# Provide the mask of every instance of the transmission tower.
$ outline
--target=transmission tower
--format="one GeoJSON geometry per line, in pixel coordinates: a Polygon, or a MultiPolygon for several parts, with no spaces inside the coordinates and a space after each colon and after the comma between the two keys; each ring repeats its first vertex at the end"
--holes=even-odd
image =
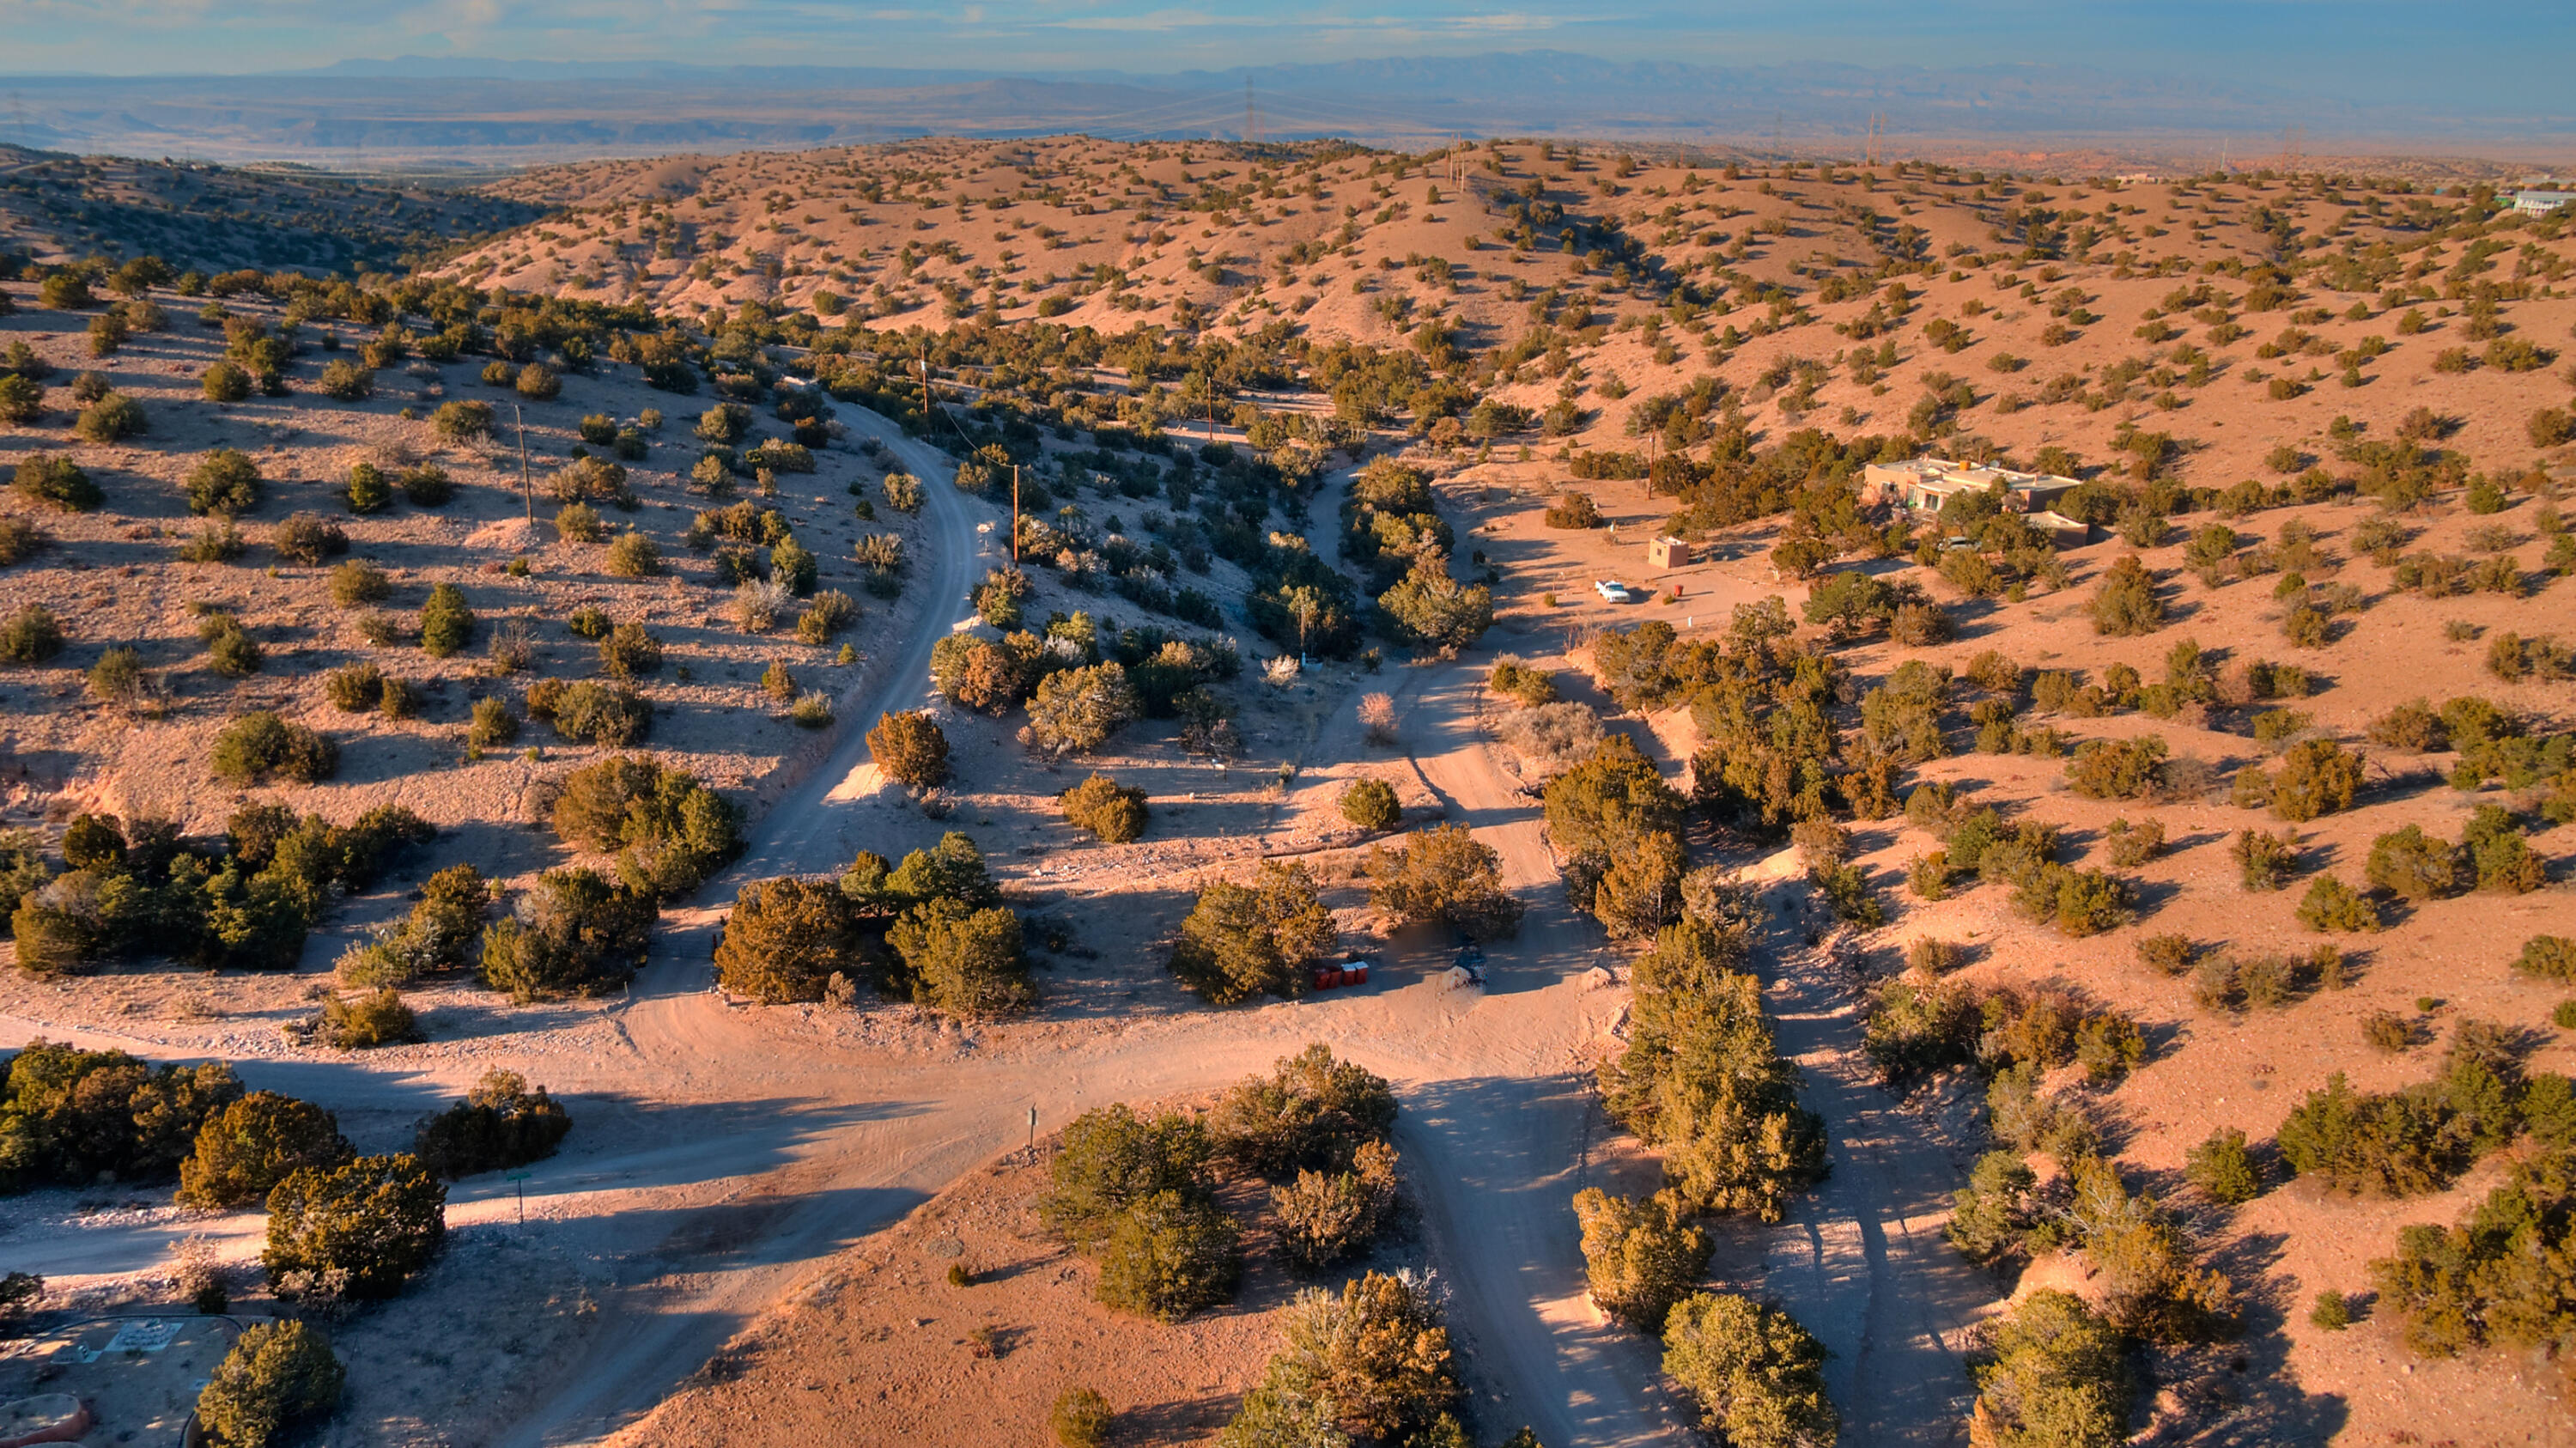
{"type": "Polygon", "coordinates": [[[1245,85],[1245,95],[1246,117],[1244,135],[1248,144],[1257,146],[1260,142],[1260,133],[1252,79],[1247,75],[1245,85]]]}

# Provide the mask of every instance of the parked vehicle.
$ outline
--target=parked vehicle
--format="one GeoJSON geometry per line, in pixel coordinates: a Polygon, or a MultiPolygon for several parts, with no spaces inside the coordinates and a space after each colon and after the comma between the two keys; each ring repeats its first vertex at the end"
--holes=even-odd
{"type": "Polygon", "coordinates": [[[1597,580],[1594,586],[1597,594],[1605,600],[1614,603],[1625,603],[1634,601],[1637,596],[1636,591],[1621,580],[1597,580]]]}
{"type": "Polygon", "coordinates": [[[1456,968],[1465,972],[1470,982],[1477,985],[1484,985],[1484,971],[1485,955],[1480,945],[1462,933],[1456,935],[1457,947],[1453,963],[1456,968]]]}

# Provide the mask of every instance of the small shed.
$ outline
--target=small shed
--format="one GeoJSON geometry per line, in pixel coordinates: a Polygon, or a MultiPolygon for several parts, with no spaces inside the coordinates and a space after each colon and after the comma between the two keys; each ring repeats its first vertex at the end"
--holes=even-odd
{"type": "Polygon", "coordinates": [[[1666,570],[1687,566],[1693,561],[1692,546],[1687,540],[1667,535],[1655,537],[1648,545],[1647,560],[1651,568],[1666,570]]]}

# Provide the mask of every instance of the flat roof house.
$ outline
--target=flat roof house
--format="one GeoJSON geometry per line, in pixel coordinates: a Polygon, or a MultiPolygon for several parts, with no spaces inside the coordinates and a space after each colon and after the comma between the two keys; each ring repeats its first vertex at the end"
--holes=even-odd
{"type": "Polygon", "coordinates": [[[2079,483],[2073,479],[1927,457],[1897,463],[1864,465],[1862,501],[1936,512],[1949,498],[1964,492],[2001,490],[2001,503],[2006,512],[2031,513],[2045,510],[2079,483]]]}
{"type": "Polygon", "coordinates": [[[2556,190],[2529,190],[2515,193],[2512,199],[2514,211],[2528,215],[2542,215],[2557,211],[2576,199],[2576,191],[2556,190]]]}

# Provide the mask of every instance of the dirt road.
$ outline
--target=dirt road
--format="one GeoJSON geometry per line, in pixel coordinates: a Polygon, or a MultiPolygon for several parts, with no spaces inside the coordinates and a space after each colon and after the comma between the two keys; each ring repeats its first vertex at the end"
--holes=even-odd
{"type": "Polygon", "coordinates": [[[1964,1442],[1972,1393],[1963,1358],[1967,1329],[1995,1297],[1991,1283],[1948,1245],[1941,1232],[1959,1179],[1946,1153],[1872,1079],[1860,1050],[1860,1006],[1830,976],[1829,967],[1805,941],[1807,914],[1817,903],[1785,851],[1747,875],[1758,886],[1763,923],[1755,948],[1775,973],[1770,999],[1780,1051],[1799,1064],[1806,1078],[1805,1103],[1826,1120],[1830,1176],[1795,1202],[1786,1222],[1769,1236],[1763,1283],[1834,1354],[1827,1364],[1827,1385],[1844,1418],[1842,1442],[1855,1448],[1926,1448],[1964,1442]]]}

